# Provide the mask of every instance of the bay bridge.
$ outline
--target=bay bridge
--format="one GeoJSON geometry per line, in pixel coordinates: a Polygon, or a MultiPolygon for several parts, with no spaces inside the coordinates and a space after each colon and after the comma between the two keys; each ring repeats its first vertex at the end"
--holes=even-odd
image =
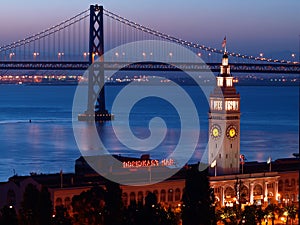
{"type": "MultiPolygon", "coordinates": [[[[91,5],[89,9],[82,12],[56,25],[17,41],[0,47],[0,71],[25,70],[61,70],[65,71],[70,70],[88,70],[88,95],[87,110],[77,118],[80,120],[94,120],[103,121],[112,119],[113,115],[109,114],[105,106],[105,97],[104,88],[101,88],[99,93],[94,89],[95,85],[103,87],[105,78],[104,74],[104,70],[153,70],[172,71],[176,70],[205,71],[218,71],[220,66],[220,62],[224,53],[224,49],[218,49],[195,43],[178,38],[172,36],[139,24],[107,10],[101,6],[95,5],[91,5]],[[182,62],[174,62],[175,58],[181,55],[184,59],[184,52],[167,52],[160,48],[155,50],[162,56],[168,59],[168,63],[164,63],[156,62],[152,52],[142,51],[139,53],[143,58],[142,62],[131,63],[130,53],[125,51],[115,51],[115,47],[126,45],[128,43],[136,43],[144,40],[146,46],[149,40],[156,41],[162,41],[179,45],[191,51],[195,57],[201,58],[204,63],[182,62]],[[108,51],[114,51],[112,54],[113,62],[103,60],[103,55],[108,51]],[[99,57],[100,67],[98,63],[94,63],[95,57],[99,57]]],[[[271,73],[300,74],[300,63],[277,59],[266,58],[262,56],[257,57],[240,53],[230,52],[226,51],[227,55],[231,57],[231,71],[242,73],[271,73]]]]}
{"type": "MultiPolygon", "coordinates": [[[[175,43],[183,46],[194,52],[206,62],[206,65],[189,65],[185,63],[175,65],[180,69],[196,70],[203,69],[209,69],[214,72],[219,70],[219,64],[224,50],[206,46],[177,38],[131,21],[106,9],[101,10],[101,16],[94,16],[92,10],[88,9],[56,25],[22,39],[0,47],[0,70],[86,70],[91,63],[93,54],[101,56],[104,52],[104,46],[106,51],[127,43],[145,40],[161,40],[175,43]],[[90,46],[94,43],[94,47],[90,46]]],[[[232,52],[227,52],[231,59],[231,71],[241,73],[273,73],[296,74],[300,74],[300,63],[279,59],[266,58],[262,56],[257,57],[240,53],[232,52]]],[[[127,56],[126,52],[114,52],[118,65],[106,62],[105,69],[110,69],[137,70],[141,69],[156,70],[173,70],[171,52],[166,53],[166,57],[170,57],[170,65],[155,66],[150,63],[144,63],[131,65],[123,68],[127,61],[127,56]]],[[[96,11],[103,8],[99,6],[93,6],[96,11]]],[[[145,52],[140,52],[143,54],[151,59],[145,52]]]]}

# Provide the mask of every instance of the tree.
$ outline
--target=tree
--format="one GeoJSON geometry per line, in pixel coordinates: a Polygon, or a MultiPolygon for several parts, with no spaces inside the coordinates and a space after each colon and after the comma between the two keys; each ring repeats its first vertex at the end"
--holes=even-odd
{"type": "Polygon", "coordinates": [[[276,204],[272,204],[268,205],[265,209],[266,215],[270,217],[272,221],[272,225],[274,225],[275,217],[276,213],[278,213],[280,209],[279,208],[276,204]]]}
{"type": "Polygon", "coordinates": [[[159,206],[157,202],[157,198],[155,194],[151,192],[149,192],[145,198],[145,204],[143,207],[142,213],[141,214],[141,218],[143,218],[143,220],[145,225],[156,225],[160,222],[158,220],[160,219],[161,213],[159,213],[159,206]]]}
{"type": "Polygon", "coordinates": [[[206,225],[210,224],[215,223],[214,208],[214,195],[212,190],[210,187],[208,177],[208,169],[200,172],[198,169],[198,165],[194,165],[187,170],[186,178],[185,183],[185,189],[183,195],[182,219],[183,225],[206,225]]]}
{"type": "Polygon", "coordinates": [[[122,219],[123,215],[122,214],[123,212],[122,207],[123,209],[122,195],[122,191],[119,184],[109,181],[108,181],[106,185],[105,207],[106,214],[105,215],[105,224],[110,225],[117,225],[121,224],[122,219]]]}
{"type": "Polygon", "coordinates": [[[143,208],[142,215],[143,220],[142,220],[140,224],[143,225],[177,225],[179,221],[179,219],[174,212],[171,207],[166,208],[161,206],[157,201],[157,198],[155,194],[151,192],[149,192],[146,197],[145,200],[145,204],[143,208]]]}
{"type": "Polygon", "coordinates": [[[39,192],[35,185],[31,184],[28,184],[25,189],[24,195],[23,196],[23,200],[21,203],[21,210],[20,212],[22,220],[22,223],[26,225],[38,225],[38,208],[39,196],[39,192]]]}
{"type": "Polygon", "coordinates": [[[71,219],[66,208],[64,206],[60,205],[61,206],[56,206],[55,211],[56,213],[54,218],[53,219],[52,224],[55,225],[70,225],[72,224],[71,219]]]}
{"type": "Polygon", "coordinates": [[[286,224],[288,224],[289,218],[292,220],[291,222],[293,225],[293,220],[296,218],[297,211],[297,207],[296,209],[295,205],[287,205],[289,206],[285,206],[283,210],[283,215],[286,216],[287,220],[286,218],[286,224]]]}
{"type": "Polygon", "coordinates": [[[93,186],[89,191],[84,191],[79,195],[74,196],[72,199],[72,205],[74,214],[75,222],[82,223],[84,224],[87,223],[90,225],[95,225],[104,224],[105,204],[105,190],[101,187],[97,186],[93,186]]]}
{"type": "Polygon", "coordinates": [[[256,225],[256,218],[255,211],[256,213],[255,206],[246,206],[243,212],[242,213],[242,223],[246,225],[256,225]]]}
{"type": "Polygon", "coordinates": [[[226,225],[234,225],[238,224],[237,219],[236,209],[232,207],[224,207],[216,212],[217,220],[217,221],[221,221],[226,225]]]}
{"type": "Polygon", "coordinates": [[[4,206],[0,211],[0,225],[18,225],[18,221],[16,212],[14,207],[12,206],[4,206]]]}
{"type": "Polygon", "coordinates": [[[21,208],[20,213],[22,224],[38,225],[41,224],[46,225],[50,225],[51,223],[51,217],[53,212],[52,207],[52,202],[47,188],[46,187],[42,187],[40,192],[34,184],[28,184],[25,189],[23,197],[23,201],[21,203],[21,208]]]}
{"type": "Polygon", "coordinates": [[[255,209],[255,213],[257,222],[261,225],[262,224],[262,220],[264,219],[266,214],[264,210],[263,210],[261,206],[256,206],[255,209]]]}
{"type": "Polygon", "coordinates": [[[53,207],[50,194],[47,188],[46,187],[42,187],[41,192],[39,192],[39,197],[37,213],[38,224],[49,225],[51,224],[52,217],[53,211],[53,207]]]}

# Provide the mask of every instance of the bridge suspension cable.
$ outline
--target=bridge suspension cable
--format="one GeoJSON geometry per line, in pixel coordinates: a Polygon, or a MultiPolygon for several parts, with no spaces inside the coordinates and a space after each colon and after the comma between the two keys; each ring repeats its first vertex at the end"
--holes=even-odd
{"type": "MultiPolygon", "coordinates": [[[[53,58],[53,56],[60,57],[66,53],[59,51],[63,45],[67,45],[67,42],[72,42],[70,34],[70,31],[77,29],[73,25],[81,23],[85,18],[89,17],[89,9],[82,12],[54,26],[48,28],[40,32],[27,37],[21,40],[19,40],[10,44],[6,45],[0,47],[0,54],[4,54],[4,58],[7,51],[9,54],[9,58],[12,59],[12,58],[20,60],[22,59],[25,60],[29,58],[32,53],[34,58],[43,53],[49,59],[53,58]],[[68,29],[69,33],[65,31],[68,29]]],[[[73,36],[77,37],[77,33],[73,36]]],[[[80,40],[80,33],[78,38],[80,40]]]]}
{"type": "Polygon", "coordinates": [[[78,19],[77,18],[89,11],[87,10],[84,11],[64,21],[59,24],[48,28],[38,33],[32,35],[21,40],[19,40],[10,44],[6,45],[0,47],[0,52],[8,50],[34,41],[50,35],[76,23],[89,16],[89,14],[85,15],[82,17],[78,19]]]}
{"type": "MultiPolygon", "coordinates": [[[[109,17],[122,23],[132,27],[136,29],[140,30],[164,39],[168,41],[174,42],[188,47],[191,48],[202,50],[210,52],[219,54],[223,54],[225,52],[222,50],[202,45],[188,41],[163,33],[142,25],[136,23],[126,18],[109,11],[109,10],[104,9],[104,14],[109,17]]],[[[268,62],[279,63],[291,63],[291,61],[275,59],[259,57],[249,56],[245,54],[236,53],[232,52],[227,52],[229,55],[234,57],[251,60],[268,62]]]]}
{"type": "MultiPolygon", "coordinates": [[[[34,58],[36,60],[69,60],[86,61],[88,57],[88,28],[87,19],[90,15],[88,9],[54,26],[48,28],[38,33],[29,36],[21,40],[0,47],[0,60],[27,60],[34,58]]],[[[209,55],[216,54],[221,56],[224,52],[223,50],[202,45],[181,39],[153,29],[134,22],[126,18],[116,14],[104,8],[104,15],[106,16],[105,39],[106,44],[105,49],[111,48],[114,46],[134,41],[155,38],[172,42],[182,45],[196,52],[201,56],[200,51],[209,53],[209,55]]],[[[233,52],[227,52],[230,56],[247,60],[259,62],[277,63],[286,64],[299,64],[299,62],[293,62],[285,60],[274,59],[262,57],[256,57],[233,52]]]]}

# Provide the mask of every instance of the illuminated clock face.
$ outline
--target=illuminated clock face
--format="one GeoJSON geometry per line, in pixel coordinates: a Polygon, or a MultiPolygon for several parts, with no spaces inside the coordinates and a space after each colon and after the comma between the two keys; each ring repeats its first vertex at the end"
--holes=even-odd
{"type": "Polygon", "coordinates": [[[211,135],[213,138],[217,138],[220,137],[221,133],[221,129],[219,125],[215,124],[211,127],[211,135]]]}
{"type": "Polygon", "coordinates": [[[236,137],[237,135],[237,130],[235,126],[232,125],[228,127],[227,130],[227,137],[232,139],[236,137]]]}

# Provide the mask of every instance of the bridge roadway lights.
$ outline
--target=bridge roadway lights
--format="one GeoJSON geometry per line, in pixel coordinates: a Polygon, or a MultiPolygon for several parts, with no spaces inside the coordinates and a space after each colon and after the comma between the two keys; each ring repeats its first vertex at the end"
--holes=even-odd
{"type": "Polygon", "coordinates": [[[114,120],[114,115],[107,112],[107,111],[105,112],[96,112],[92,114],[87,113],[79,114],[78,117],[78,121],[84,121],[91,122],[93,121],[98,122],[102,122],[114,120]]]}

